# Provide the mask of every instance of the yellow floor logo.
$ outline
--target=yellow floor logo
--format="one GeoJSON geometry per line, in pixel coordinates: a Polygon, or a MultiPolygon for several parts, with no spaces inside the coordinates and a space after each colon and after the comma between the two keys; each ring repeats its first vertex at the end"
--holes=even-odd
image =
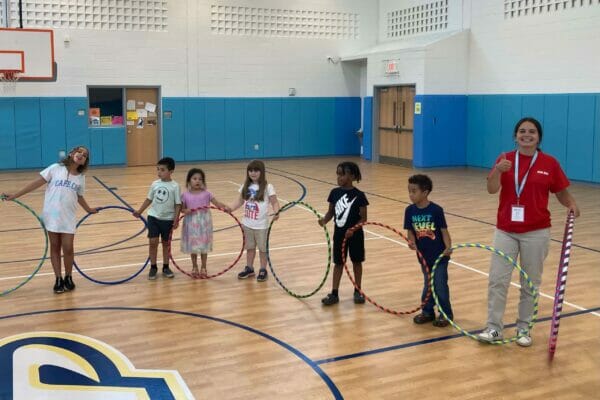
{"type": "Polygon", "coordinates": [[[177,371],[136,369],[126,356],[107,344],[85,336],[59,332],[32,332],[0,339],[0,399],[29,400],[33,399],[62,400],[134,400],[149,399],[156,400],[195,399],[177,371]]]}

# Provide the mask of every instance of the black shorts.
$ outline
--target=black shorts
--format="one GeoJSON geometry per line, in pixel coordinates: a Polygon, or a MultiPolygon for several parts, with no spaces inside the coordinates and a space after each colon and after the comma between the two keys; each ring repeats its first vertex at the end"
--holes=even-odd
{"type": "Polygon", "coordinates": [[[148,238],[155,238],[160,236],[163,242],[168,242],[169,238],[173,225],[173,220],[161,220],[156,218],[152,216],[148,216],[147,221],[148,234],[148,238]]]}
{"type": "MultiPolygon", "coordinates": [[[[352,262],[361,262],[365,261],[364,233],[362,229],[361,229],[354,232],[354,233],[346,242],[346,257],[350,253],[350,258],[352,262]]],[[[345,231],[338,232],[337,230],[334,234],[333,257],[334,262],[337,266],[343,264],[342,255],[342,243],[345,235],[345,231]]]]}

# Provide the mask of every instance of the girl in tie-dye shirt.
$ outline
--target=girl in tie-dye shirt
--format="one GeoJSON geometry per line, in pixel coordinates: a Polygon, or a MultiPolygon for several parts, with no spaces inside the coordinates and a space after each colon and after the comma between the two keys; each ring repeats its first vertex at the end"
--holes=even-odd
{"type": "Polygon", "coordinates": [[[43,220],[49,236],[50,242],[51,262],[56,278],[53,290],[56,294],[76,289],[71,275],[73,266],[74,254],[73,244],[76,227],[76,215],[77,203],[89,213],[96,213],[97,209],[89,206],[83,196],[85,185],[85,178],[84,174],[89,164],[89,150],[85,147],[79,146],[72,149],[66,157],[59,163],[52,164],[41,172],[38,178],[16,193],[4,195],[6,200],[13,200],[42,186],[47,183],[43,211],[43,220]],[[64,259],[65,275],[63,280],[61,269],[61,258],[64,259]]]}

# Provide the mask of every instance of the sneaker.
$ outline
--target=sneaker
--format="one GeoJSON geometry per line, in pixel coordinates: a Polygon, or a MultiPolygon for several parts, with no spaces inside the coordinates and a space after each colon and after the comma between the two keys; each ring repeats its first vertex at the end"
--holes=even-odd
{"type": "Polygon", "coordinates": [[[446,327],[450,324],[448,320],[441,315],[438,318],[433,321],[433,326],[438,327],[446,327]]]}
{"type": "Polygon", "coordinates": [[[435,315],[426,314],[424,313],[420,313],[413,318],[413,322],[416,324],[423,324],[431,322],[435,320],[435,315]]]}
{"type": "Polygon", "coordinates": [[[339,298],[338,295],[335,295],[331,293],[330,292],[327,296],[322,299],[322,304],[326,306],[332,305],[337,303],[339,302],[339,298]]]}
{"type": "Polygon", "coordinates": [[[65,291],[71,291],[75,289],[75,285],[72,279],[72,276],[70,275],[66,275],[64,279],[64,287],[65,291]]]}
{"type": "Polygon", "coordinates": [[[491,328],[487,328],[476,336],[481,341],[489,343],[495,341],[504,339],[501,333],[491,328]]]}
{"type": "Polygon", "coordinates": [[[151,280],[155,280],[157,277],[157,268],[155,267],[151,267],[149,272],[148,279],[151,280]]]}
{"type": "Polygon", "coordinates": [[[55,293],[59,294],[64,292],[64,282],[62,278],[63,277],[56,277],[55,283],[53,289],[54,293],[55,293]]]}
{"type": "Polygon", "coordinates": [[[518,328],[517,333],[518,339],[517,337],[516,343],[520,346],[524,347],[528,347],[532,345],[532,339],[529,334],[529,331],[525,329],[519,329],[518,328]]]}
{"type": "Polygon", "coordinates": [[[251,277],[255,275],[255,273],[253,268],[249,266],[246,266],[243,271],[238,274],[238,279],[245,279],[249,277],[251,277]]]}
{"type": "Polygon", "coordinates": [[[174,273],[170,269],[169,267],[163,267],[163,268],[162,272],[164,277],[168,278],[172,278],[174,277],[174,273]]]}
{"type": "Polygon", "coordinates": [[[268,277],[267,270],[265,269],[260,269],[258,274],[257,276],[257,280],[258,282],[262,282],[266,281],[268,277]]]}
{"type": "Polygon", "coordinates": [[[365,302],[365,298],[360,292],[356,291],[355,291],[353,296],[353,300],[355,304],[364,304],[365,302]]]}

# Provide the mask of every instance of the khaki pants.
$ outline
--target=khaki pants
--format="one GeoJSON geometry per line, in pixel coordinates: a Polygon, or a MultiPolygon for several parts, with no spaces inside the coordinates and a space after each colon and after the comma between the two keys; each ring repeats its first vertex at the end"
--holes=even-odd
{"type": "MultiPolygon", "coordinates": [[[[510,233],[496,229],[493,246],[497,249],[516,260],[520,256],[519,263],[524,271],[528,274],[535,288],[539,290],[543,268],[543,264],[549,250],[550,234],[550,228],[547,228],[520,234],[510,233]]],[[[493,253],[490,267],[488,291],[488,316],[487,327],[503,332],[503,316],[505,311],[507,295],[514,267],[503,258],[493,253]]],[[[523,276],[520,273],[520,300],[518,308],[517,329],[527,329],[533,313],[533,294],[523,276]]]]}

